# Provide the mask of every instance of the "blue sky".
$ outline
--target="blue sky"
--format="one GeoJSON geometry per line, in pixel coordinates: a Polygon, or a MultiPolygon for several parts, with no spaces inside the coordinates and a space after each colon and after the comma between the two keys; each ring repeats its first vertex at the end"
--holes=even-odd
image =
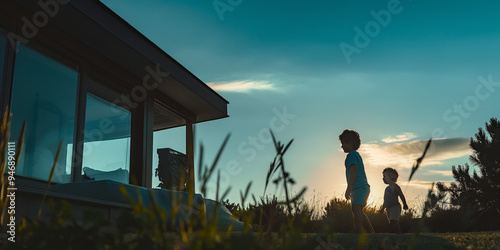
{"type": "MultiPolygon", "coordinates": [[[[364,160],[369,182],[372,187],[371,202],[380,203],[383,192],[382,169],[391,165],[400,171],[400,184],[410,200],[422,198],[433,181],[451,181],[451,166],[468,162],[468,140],[492,117],[499,117],[500,95],[500,28],[499,2],[415,1],[265,1],[233,0],[229,1],[157,0],[102,0],[106,5],[229,101],[229,118],[196,125],[196,141],[204,143],[207,162],[212,159],[227,133],[231,133],[230,141],[218,166],[222,174],[222,188],[233,187],[228,199],[239,203],[239,192],[252,180],[251,192],[257,197],[262,195],[266,173],[275,153],[267,130],[273,126],[277,138],[284,142],[295,139],[286,157],[286,167],[297,182],[293,189],[297,192],[304,186],[308,187],[307,200],[323,200],[342,195],[346,187],[344,168],[345,153],[341,152],[338,136],[344,129],[355,129],[360,133],[363,144],[359,150],[364,160]],[[409,170],[431,136],[436,139],[422,168],[408,185],[409,170]]],[[[184,153],[183,128],[155,134],[155,147],[172,147],[184,153]],[[161,143],[178,137],[179,143],[161,143]]],[[[267,193],[283,194],[271,186],[267,193]]],[[[212,187],[207,197],[215,198],[212,187]]]]}

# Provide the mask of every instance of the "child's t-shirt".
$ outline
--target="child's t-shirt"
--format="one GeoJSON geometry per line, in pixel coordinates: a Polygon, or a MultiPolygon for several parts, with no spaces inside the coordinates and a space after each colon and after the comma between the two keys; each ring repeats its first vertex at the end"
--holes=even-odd
{"type": "Polygon", "coordinates": [[[387,186],[384,193],[384,202],[383,207],[385,208],[389,208],[391,207],[400,205],[398,198],[398,194],[389,187],[391,186],[387,186]]]}
{"type": "Polygon", "coordinates": [[[348,183],[349,181],[349,176],[352,163],[353,164],[357,165],[357,172],[356,179],[352,188],[353,189],[359,188],[370,184],[368,184],[364,167],[364,165],[360,154],[356,151],[355,150],[348,153],[345,161],[346,173],[346,178],[348,183]]]}

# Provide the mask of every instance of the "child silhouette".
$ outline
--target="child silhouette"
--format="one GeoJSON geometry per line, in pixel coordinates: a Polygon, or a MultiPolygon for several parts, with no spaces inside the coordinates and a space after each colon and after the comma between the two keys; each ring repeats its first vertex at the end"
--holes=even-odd
{"type": "Polygon", "coordinates": [[[399,225],[399,221],[401,213],[401,205],[399,202],[398,197],[400,197],[403,203],[403,207],[406,211],[408,208],[405,197],[400,187],[396,182],[399,175],[396,169],[390,168],[385,168],[383,171],[383,179],[384,183],[389,185],[385,188],[384,197],[384,201],[383,208],[385,208],[387,217],[390,224],[392,228],[394,233],[402,233],[399,225]]]}
{"type": "Polygon", "coordinates": [[[359,134],[353,130],[344,130],[342,134],[339,137],[343,149],[345,153],[348,153],[345,161],[346,177],[348,185],[345,193],[345,197],[347,200],[351,200],[352,211],[356,230],[357,233],[362,233],[363,229],[370,233],[374,233],[375,232],[368,217],[364,214],[363,209],[366,205],[370,191],[370,187],[367,181],[364,165],[360,154],[356,151],[360,146],[361,142],[359,134]]]}

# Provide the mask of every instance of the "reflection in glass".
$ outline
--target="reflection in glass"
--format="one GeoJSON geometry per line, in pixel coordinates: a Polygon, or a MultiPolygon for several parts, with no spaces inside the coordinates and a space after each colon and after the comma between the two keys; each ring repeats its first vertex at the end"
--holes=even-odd
{"type": "Polygon", "coordinates": [[[72,156],[72,152],[68,150],[68,144],[72,143],[74,132],[75,111],[78,75],[76,71],[23,45],[19,45],[15,63],[11,107],[12,116],[11,133],[11,141],[17,140],[20,133],[23,121],[26,121],[26,133],[22,152],[16,152],[21,155],[15,172],[19,175],[26,176],[44,180],[48,180],[51,168],[53,164],[60,141],[63,141],[53,179],[54,182],[70,182],[71,173],[67,171],[66,164],[72,156]]]}
{"type": "MultiPolygon", "coordinates": [[[[170,110],[163,105],[155,102],[154,111],[154,125],[153,144],[152,161],[153,165],[152,182],[152,188],[160,187],[160,178],[159,174],[161,168],[165,172],[173,173],[170,176],[182,176],[181,171],[172,165],[168,164],[169,161],[164,159],[160,164],[160,158],[165,156],[159,151],[165,152],[168,148],[185,155],[186,147],[186,121],[181,117],[170,110]]],[[[175,183],[179,183],[179,181],[175,181],[175,183]]]]}
{"type": "Polygon", "coordinates": [[[131,129],[131,112],[115,105],[108,101],[89,93],[87,96],[86,106],[84,147],[83,152],[82,174],[92,179],[99,180],[107,179],[129,184],[129,168],[131,129]]]}

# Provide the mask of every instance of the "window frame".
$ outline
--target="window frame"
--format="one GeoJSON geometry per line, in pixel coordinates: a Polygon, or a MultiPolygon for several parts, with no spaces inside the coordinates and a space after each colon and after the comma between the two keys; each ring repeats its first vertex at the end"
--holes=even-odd
{"type": "MultiPolygon", "coordinates": [[[[79,69],[78,64],[72,61],[61,54],[59,54],[50,47],[46,46],[42,44],[37,41],[32,41],[27,44],[23,44],[24,47],[49,60],[54,62],[75,72],[76,74],[75,98],[74,103],[76,108],[78,97],[78,92],[80,73],[79,69]]],[[[13,54],[13,56],[9,58],[8,72],[6,72],[8,81],[6,81],[6,88],[8,88],[8,101],[4,108],[9,108],[9,111],[12,110],[12,101],[14,85],[14,81],[16,64],[18,56],[18,52],[20,44],[11,45],[9,40],[7,38],[7,45],[13,54]]],[[[33,176],[19,175],[26,178],[47,181],[33,176]]],[[[75,144],[75,139],[74,135],[71,138],[75,144]]],[[[76,124],[76,113],[74,117],[76,124]]],[[[73,134],[75,128],[73,123],[73,134]]],[[[71,158],[75,158],[74,157],[72,152],[71,158]]],[[[20,135],[12,135],[16,137],[20,135]]],[[[13,139],[18,139],[16,138],[10,138],[13,139]]],[[[70,181],[71,183],[71,176],[70,181]]]]}
{"type": "MultiPolygon", "coordinates": [[[[77,79],[75,107],[75,117],[72,154],[71,167],[71,182],[78,182],[83,181],[83,176],[80,174],[82,170],[82,158],[79,152],[83,152],[84,134],[87,94],[90,93],[113,103],[113,99],[130,92],[132,88],[126,84],[120,84],[117,82],[139,82],[121,79],[116,77],[116,73],[102,69],[98,69],[87,61],[68,50],[63,47],[58,47],[56,43],[48,43],[41,41],[32,41],[23,45],[52,60],[76,71],[77,75],[77,79]],[[105,89],[110,89],[117,93],[112,95],[105,89]]],[[[147,163],[151,161],[132,153],[140,146],[146,149],[152,148],[147,146],[148,142],[143,140],[147,138],[146,131],[141,131],[149,125],[149,120],[140,117],[149,117],[153,118],[153,115],[148,116],[147,111],[149,105],[152,112],[152,97],[148,95],[145,101],[139,102],[137,108],[129,108],[119,103],[117,105],[131,112],[132,117],[131,128],[131,146],[128,153],[130,155],[129,176],[129,183],[136,183],[141,186],[147,186],[149,182],[143,172],[152,172],[152,165],[147,163]],[[134,175],[134,174],[140,176],[140,183],[134,175]],[[147,165],[142,165],[143,160],[147,165]],[[133,164],[133,162],[141,164],[133,164]]],[[[16,60],[16,51],[19,44],[11,45],[9,40],[6,36],[6,50],[2,81],[2,89],[1,96],[3,101],[0,104],[3,109],[10,106],[12,99],[13,80],[16,60]]],[[[23,178],[38,180],[38,179],[27,176],[23,176],[23,178]]],[[[151,145],[152,143],[152,125],[151,123],[151,145]]]]}
{"type": "Polygon", "coordinates": [[[1,82],[1,92],[0,97],[1,97],[0,105],[2,116],[7,107],[10,107],[12,91],[12,86],[15,57],[17,48],[17,44],[13,45],[10,42],[7,36],[8,31],[4,27],[0,26],[0,32],[5,36],[6,40],[5,54],[3,59],[4,63],[2,70],[3,72],[1,82]]]}
{"type": "MultiPolygon", "coordinates": [[[[81,174],[82,166],[82,159],[77,153],[82,151],[83,147],[86,104],[87,91],[102,97],[89,81],[90,78],[97,80],[121,94],[129,95],[134,87],[142,84],[142,79],[115,64],[97,52],[89,49],[80,41],[59,30],[50,23],[44,28],[44,32],[40,32],[25,45],[46,56],[58,62],[76,70],[78,74],[76,100],[72,158],[71,165],[71,182],[79,182],[84,180],[81,174]]],[[[130,160],[130,178],[129,183],[145,187],[151,187],[153,170],[151,154],[153,154],[154,110],[155,98],[160,98],[167,102],[170,109],[186,120],[194,119],[194,115],[174,101],[160,93],[148,91],[145,100],[137,103],[137,107],[132,109],[130,160]]],[[[4,109],[11,104],[14,68],[17,46],[11,44],[7,37],[7,49],[5,57],[4,72],[2,79],[2,88],[0,107],[4,109]]],[[[0,19],[0,28],[7,33],[19,33],[22,26],[21,20],[14,19],[7,23],[0,19]]],[[[27,180],[31,177],[22,177],[27,180]]],[[[128,108],[118,104],[124,108],[128,108]]]]}
{"type": "MultiPolygon", "coordinates": [[[[81,115],[78,122],[79,133],[77,133],[78,139],[78,148],[74,147],[75,158],[77,159],[75,167],[72,171],[73,182],[83,181],[82,171],[83,165],[83,156],[85,140],[85,129],[87,106],[87,100],[89,93],[110,103],[118,106],[130,112],[131,117],[130,130],[131,128],[130,139],[132,145],[132,130],[134,109],[132,108],[116,104],[114,100],[118,99],[123,93],[118,92],[117,90],[106,85],[116,86],[118,84],[114,80],[94,72],[90,77],[87,73],[82,79],[82,83],[85,87],[85,91],[82,91],[79,97],[83,106],[79,111],[81,115]]],[[[129,175],[129,184],[132,180],[132,163],[131,165],[132,158],[132,147],[130,147],[128,153],[129,157],[128,161],[129,163],[128,167],[129,175]]]]}

